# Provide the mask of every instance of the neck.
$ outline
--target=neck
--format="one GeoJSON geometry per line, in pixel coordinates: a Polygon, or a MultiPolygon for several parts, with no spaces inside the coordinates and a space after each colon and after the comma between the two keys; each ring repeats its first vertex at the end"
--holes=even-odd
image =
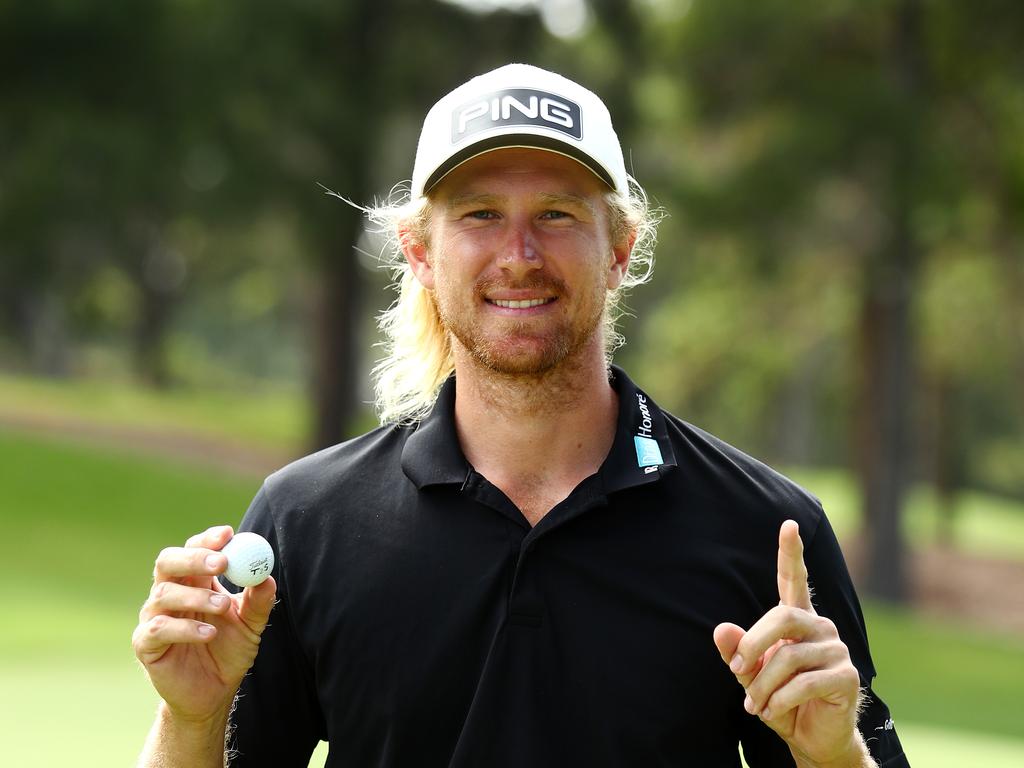
{"type": "Polygon", "coordinates": [[[540,519],[550,506],[564,498],[581,480],[597,471],[611,448],[617,419],[618,399],[609,382],[600,344],[564,361],[558,367],[537,375],[503,374],[484,368],[461,349],[454,349],[456,366],[456,425],[463,452],[475,469],[504,491],[516,503],[532,523],[540,519]]]}

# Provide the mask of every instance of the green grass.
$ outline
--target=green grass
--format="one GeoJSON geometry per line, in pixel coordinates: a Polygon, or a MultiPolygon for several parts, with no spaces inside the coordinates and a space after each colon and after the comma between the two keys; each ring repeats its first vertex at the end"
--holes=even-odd
{"type": "Polygon", "coordinates": [[[920,724],[903,722],[897,726],[902,744],[909,761],[914,768],[963,768],[967,766],[981,766],[985,768],[1019,768],[1024,757],[1024,740],[980,735],[962,731],[950,731],[920,724]]]}
{"type": "MultiPolygon", "coordinates": [[[[51,593],[77,605],[102,609],[123,606],[126,600],[138,602],[151,575],[154,557],[163,545],[182,543],[190,534],[215,524],[237,524],[260,485],[260,478],[241,479],[237,476],[184,468],[141,457],[114,454],[0,431],[0,516],[8,542],[4,558],[9,575],[0,584],[5,601],[30,602],[51,593]]],[[[10,632],[0,633],[0,652],[8,648],[10,632]]]]}
{"type": "MultiPolygon", "coordinates": [[[[131,765],[144,739],[157,700],[132,656],[128,640],[149,586],[152,562],[158,550],[214,523],[237,523],[261,479],[241,478],[0,431],[0,518],[7,536],[0,592],[5,607],[4,630],[0,635],[0,746],[3,764],[25,768],[57,765],[96,766],[131,765]]],[[[1000,768],[1024,765],[1024,740],[1021,736],[1019,693],[1024,687],[1024,641],[956,628],[869,605],[866,609],[874,657],[880,672],[877,690],[890,706],[913,765],[937,768],[972,765],[1000,768]]],[[[820,495],[828,496],[827,483],[809,483],[820,495]]],[[[323,765],[322,750],[312,765],[323,765]]],[[[983,498],[978,510],[990,508],[983,498]]]]}
{"type": "Polygon", "coordinates": [[[303,444],[308,432],[311,415],[303,392],[283,390],[245,390],[219,391],[182,388],[160,391],[143,388],[128,381],[79,379],[71,380],[44,379],[4,374],[0,376],[0,412],[43,415],[55,419],[69,419],[112,426],[194,433],[203,436],[239,440],[266,447],[290,449],[303,444]]]}
{"type": "Polygon", "coordinates": [[[897,726],[906,753],[914,768],[963,768],[967,766],[977,766],[987,768],[1019,768],[1024,762],[1024,739],[977,734],[956,730],[948,730],[917,723],[904,723],[897,726]]]}
{"type": "Polygon", "coordinates": [[[1020,738],[1024,738],[1019,693],[1024,687],[1024,639],[956,627],[943,623],[916,618],[908,613],[866,604],[865,612],[873,658],[879,674],[875,684],[876,692],[889,706],[898,729],[903,720],[944,728],[1020,738]]]}

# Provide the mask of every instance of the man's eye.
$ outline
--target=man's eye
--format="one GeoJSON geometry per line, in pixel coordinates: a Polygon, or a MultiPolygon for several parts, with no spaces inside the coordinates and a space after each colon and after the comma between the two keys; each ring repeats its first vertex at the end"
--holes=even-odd
{"type": "Polygon", "coordinates": [[[476,210],[467,214],[468,218],[483,220],[495,219],[496,215],[493,211],[488,210],[476,210]]]}
{"type": "Polygon", "coordinates": [[[566,218],[570,217],[569,213],[562,211],[550,210],[541,215],[543,219],[554,220],[566,218]]]}

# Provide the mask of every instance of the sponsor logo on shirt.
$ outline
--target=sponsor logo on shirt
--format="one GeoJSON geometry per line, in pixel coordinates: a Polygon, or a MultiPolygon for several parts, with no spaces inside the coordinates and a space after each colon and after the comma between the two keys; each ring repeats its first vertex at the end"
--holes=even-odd
{"type": "Polygon", "coordinates": [[[650,472],[659,465],[664,464],[659,444],[653,436],[653,422],[647,399],[640,393],[636,393],[640,418],[634,440],[639,468],[646,468],[644,472],[650,472]]]}
{"type": "Polygon", "coordinates": [[[476,133],[492,128],[512,126],[540,126],[560,132],[578,140],[582,138],[581,110],[576,103],[555,94],[534,89],[508,89],[495,92],[461,106],[453,111],[451,123],[451,140],[454,144],[476,133]]]}
{"type": "Polygon", "coordinates": [[[875,731],[881,730],[888,731],[894,730],[894,722],[892,718],[890,718],[885,721],[883,725],[875,728],[875,731]]]}

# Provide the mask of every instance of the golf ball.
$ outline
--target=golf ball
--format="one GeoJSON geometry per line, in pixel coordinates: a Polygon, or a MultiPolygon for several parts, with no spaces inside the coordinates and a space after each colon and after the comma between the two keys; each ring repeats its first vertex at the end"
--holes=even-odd
{"type": "Polygon", "coordinates": [[[263,582],[270,574],[275,562],[273,550],[267,540],[258,534],[250,532],[242,532],[234,535],[225,546],[222,551],[229,561],[225,576],[230,582],[241,587],[255,586],[263,582]]]}

